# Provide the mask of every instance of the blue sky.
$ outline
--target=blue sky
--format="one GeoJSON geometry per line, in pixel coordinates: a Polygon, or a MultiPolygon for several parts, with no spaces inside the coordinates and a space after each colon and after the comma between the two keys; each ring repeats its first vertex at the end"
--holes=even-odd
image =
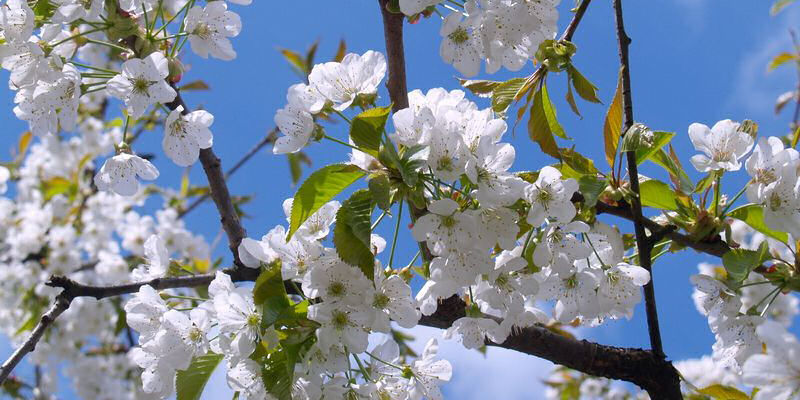
{"type": "MultiPolygon", "coordinates": [[[[625,2],[628,34],[632,37],[631,60],[633,96],[636,120],[653,128],[678,133],[673,143],[685,166],[694,153],[685,131],[692,121],[711,125],[721,119],[753,119],[759,123],[762,135],[784,135],[790,115],[775,116],[772,110],[775,97],[796,85],[794,72],[788,68],[767,74],[766,65],[773,55],[790,48],[788,27],[798,28],[800,7],[794,7],[777,17],[769,17],[767,1],[662,0],[625,2]]],[[[315,40],[320,39],[319,61],[331,58],[340,39],[346,39],[349,51],[384,50],[382,30],[377,0],[312,1],[257,1],[248,7],[230,6],[243,17],[243,33],[233,41],[239,57],[232,62],[185,57],[190,69],[183,78],[187,82],[202,78],[213,90],[184,94],[189,107],[202,106],[214,114],[214,149],[227,167],[272,127],[273,113],[284,105],[286,88],[298,81],[277,50],[281,48],[304,49],[315,40]]],[[[595,1],[591,5],[573,40],[579,48],[573,62],[600,90],[599,95],[606,105],[580,103],[583,120],[571,113],[563,100],[565,76],[551,76],[548,83],[562,123],[578,149],[602,166],[602,120],[616,83],[618,65],[611,1],[595,1]]],[[[688,276],[697,272],[696,263],[712,259],[690,252],[662,257],[655,266],[654,276],[665,351],[672,360],[709,354],[713,338],[703,317],[694,310],[688,276]]],[[[442,345],[444,354],[454,362],[454,381],[445,388],[449,398],[478,399],[491,393],[509,400],[539,398],[530,378],[547,376],[550,363],[504,350],[490,349],[488,359],[453,342],[442,345]],[[527,377],[524,387],[518,383],[527,377]]],[[[250,237],[260,237],[276,224],[284,223],[281,201],[294,194],[285,159],[267,151],[259,154],[229,181],[232,194],[254,194],[255,200],[245,208],[252,217],[243,221],[250,237]]],[[[405,28],[409,89],[440,87],[455,89],[457,72],[438,58],[440,22],[434,17],[405,28]]],[[[586,338],[617,346],[648,347],[648,339],[642,306],[631,321],[610,322],[599,328],[581,330],[586,338]]],[[[13,93],[4,89],[0,93],[0,159],[6,159],[20,132],[28,128],[13,116],[13,93]]],[[[160,154],[154,161],[162,173],[157,184],[177,188],[182,170],[160,155],[161,132],[146,133],[136,144],[136,151],[160,154]]],[[[551,161],[528,139],[524,125],[519,126],[513,138],[510,131],[505,138],[516,146],[517,154],[516,170],[537,169],[551,161]]],[[[188,225],[211,241],[220,230],[212,203],[208,203],[187,217],[188,225]]],[[[327,143],[313,145],[307,150],[315,168],[346,159],[345,151],[327,143]]],[[[414,245],[409,235],[402,237],[397,260],[405,263],[413,254],[414,245]]],[[[726,180],[725,192],[736,193],[744,182],[743,172],[726,180]]],[[[561,12],[559,31],[569,23],[572,1],[567,0],[558,7],[561,12]]],[[[216,378],[206,398],[217,398],[227,391],[222,380],[216,378]]],[[[501,79],[530,74],[532,66],[518,73],[503,72],[484,78],[501,79]]],[[[202,185],[205,179],[199,166],[192,169],[192,181],[202,185]]],[[[4,340],[0,342],[0,357],[5,358],[11,351],[4,340]]],[[[331,128],[329,133],[342,139],[347,133],[344,128],[331,128]]],[[[645,166],[642,173],[663,178],[660,171],[645,166]]],[[[415,332],[421,337],[437,334],[426,327],[415,332]]],[[[622,220],[606,219],[627,231],[631,230],[622,220]]],[[[215,255],[227,256],[224,244],[216,248],[215,255]]],[[[384,225],[383,237],[390,238],[389,224],[384,225]]],[[[388,104],[387,92],[381,91],[382,100],[388,104]]],[[[484,99],[475,99],[483,107],[489,106],[484,99]]],[[[696,179],[701,175],[688,171],[696,179]]]]}

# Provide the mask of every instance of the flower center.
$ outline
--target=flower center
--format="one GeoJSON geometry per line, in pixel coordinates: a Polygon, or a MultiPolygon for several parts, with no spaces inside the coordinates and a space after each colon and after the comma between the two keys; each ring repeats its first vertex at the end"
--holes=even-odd
{"type": "Polygon", "coordinates": [[[441,219],[441,225],[447,228],[451,228],[452,227],[456,224],[456,219],[452,216],[442,216],[441,219]]]}
{"type": "Polygon", "coordinates": [[[251,327],[257,327],[260,323],[260,316],[257,314],[252,314],[247,317],[246,324],[251,327]]]}
{"type": "Polygon", "coordinates": [[[458,27],[457,29],[448,35],[448,38],[454,43],[459,45],[465,43],[469,38],[469,34],[464,27],[458,27]]]}
{"type": "Polygon", "coordinates": [[[147,94],[148,88],[157,82],[152,82],[140,77],[132,79],[133,93],[136,94],[147,94]]]}
{"type": "Polygon", "coordinates": [[[196,327],[192,327],[194,328],[191,328],[188,334],[188,337],[191,342],[200,342],[203,336],[203,332],[198,328],[196,327]]]}
{"type": "Polygon", "coordinates": [[[340,330],[343,329],[349,325],[349,318],[347,314],[341,311],[333,311],[332,319],[332,323],[335,328],[340,330]]]}
{"type": "Polygon", "coordinates": [[[197,36],[201,38],[202,39],[206,40],[211,36],[212,32],[212,31],[208,25],[204,23],[199,23],[192,32],[192,34],[197,36]]]}
{"type": "Polygon", "coordinates": [[[438,159],[437,164],[437,169],[441,171],[452,171],[453,169],[453,161],[451,157],[445,155],[438,159]]]}
{"type": "Polygon", "coordinates": [[[379,293],[375,295],[373,302],[373,307],[377,308],[378,309],[385,309],[388,305],[390,301],[389,297],[382,293],[379,293]]]}
{"type": "Polygon", "coordinates": [[[343,296],[346,292],[346,288],[344,284],[340,282],[332,282],[328,287],[328,295],[332,297],[339,297],[343,296]]]}

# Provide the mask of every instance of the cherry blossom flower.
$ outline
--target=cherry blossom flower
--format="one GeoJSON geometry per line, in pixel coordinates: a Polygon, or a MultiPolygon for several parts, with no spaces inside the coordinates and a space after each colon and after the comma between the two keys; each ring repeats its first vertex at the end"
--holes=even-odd
{"type": "Polygon", "coordinates": [[[131,118],[139,119],[148,107],[156,103],[167,103],[173,101],[178,94],[165,80],[169,74],[168,60],[161,52],[155,52],[143,59],[129,59],[122,64],[122,73],[109,80],[107,86],[107,93],[124,101],[131,118]]]}
{"type": "Polygon", "coordinates": [[[741,167],[740,159],[753,147],[753,137],[749,134],[739,130],[741,124],[728,120],[718,121],[710,130],[705,124],[694,123],[689,126],[689,136],[695,149],[704,153],[696,155],[691,158],[692,165],[700,172],[706,172],[714,170],[738,171],[741,167]]]}
{"type": "Polygon", "coordinates": [[[166,155],[179,166],[189,166],[195,163],[199,157],[199,150],[209,148],[213,145],[213,137],[209,128],[214,120],[213,115],[204,110],[197,110],[184,115],[183,106],[179,106],[169,114],[165,122],[165,131],[162,146],[166,155]]]}
{"type": "Polygon", "coordinates": [[[121,153],[111,158],[107,159],[95,177],[94,182],[100,190],[109,190],[123,196],[131,196],[137,193],[139,189],[139,183],[136,178],[138,177],[145,180],[153,180],[157,178],[159,174],[158,170],[148,161],[135,155],[125,153],[121,153]]]}
{"type": "Polygon", "coordinates": [[[236,54],[228,38],[237,36],[241,30],[241,21],[239,16],[235,13],[227,10],[227,4],[223,2],[210,2],[205,7],[195,6],[188,10],[185,21],[185,30],[189,33],[188,38],[192,51],[200,57],[205,58],[209,56],[228,61],[236,58],[236,54]]]}
{"type": "Polygon", "coordinates": [[[527,219],[528,223],[534,226],[540,226],[546,218],[552,219],[552,222],[568,223],[576,214],[576,210],[571,201],[571,197],[578,189],[577,181],[571,178],[563,180],[560,172],[552,167],[546,166],[541,169],[536,181],[525,189],[525,195],[531,206],[527,219]]]}
{"type": "Polygon", "coordinates": [[[310,85],[316,89],[323,97],[332,103],[335,110],[342,111],[348,108],[359,95],[373,95],[377,92],[378,86],[385,74],[387,67],[385,57],[381,53],[370,50],[361,55],[351,53],[346,55],[341,62],[331,62],[315,65],[308,77],[310,85]]]}

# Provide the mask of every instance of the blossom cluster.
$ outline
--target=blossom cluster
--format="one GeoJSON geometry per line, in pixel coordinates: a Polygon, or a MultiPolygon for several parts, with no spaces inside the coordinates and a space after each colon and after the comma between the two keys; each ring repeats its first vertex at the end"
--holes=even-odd
{"type": "Polygon", "coordinates": [[[494,73],[502,67],[512,71],[519,71],[528,61],[533,59],[540,43],[555,36],[558,17],[557,7],[560,0],[525,1],[521,0],[469,0],[464,3],[462,9],[453,8],[436,0],[400,0],[400,9],[404,14],[412,17],[420,13],[427,13],[439,5],[452,11],[443,20],[440,32],[442,39],[440,47],[440,55],[445,62],[452,65],[463,75],[469,77],[478,74],[484,61],[487,73],[494,73]]]}

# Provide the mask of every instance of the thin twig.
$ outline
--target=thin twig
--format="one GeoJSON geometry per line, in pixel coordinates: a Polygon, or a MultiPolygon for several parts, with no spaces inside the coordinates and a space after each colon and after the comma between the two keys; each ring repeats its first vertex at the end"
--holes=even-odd
{"type": "MultiPolygon", "coordinates": [[[[631,208],[640,263],[650,274],[650,280],[644,287],[644,293],[649,335],[652,350],[655,356],[665,359],[660,332],[657,311],[652,270],[652,253],[653,243],[646,233],[640,198],[639,177],[635,151],[630,151],[626,154],[630,185],[633,195],[631,201],[631,208]]],[[[621,0],[612,0],[615,13],[616,30],[622,74],[623,113],[624,119],[622,136],[634,125],[633,107],[631,88],[629,53],[629,47],[631,40],[625,31],[621,0]]],[[[666,398],[682,398],[680,391],[680,379],[674,374],[674,382],[664,382],[668,390],[658,394],[650,393],[651,396],[657,395],[666,398]]]]}
{"type": "MultiPolygon", "coordinates": [[[[271,129],[270,133],[263,138],[254,146],[232,167],[225,173],[224,177],[226,181],[242,166],[248,161],[264,147],[269,144],[274,143],[277,137],[278,127],[271,129]]],[[[178,218],[181,218],[193,210],[209,198],[210,198],[210,194],[206,193],[192,202],[182,211],[178,214],[178,218]]]]}

